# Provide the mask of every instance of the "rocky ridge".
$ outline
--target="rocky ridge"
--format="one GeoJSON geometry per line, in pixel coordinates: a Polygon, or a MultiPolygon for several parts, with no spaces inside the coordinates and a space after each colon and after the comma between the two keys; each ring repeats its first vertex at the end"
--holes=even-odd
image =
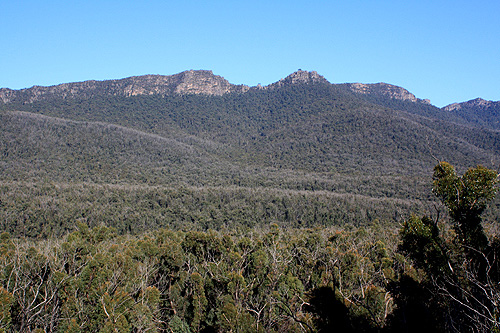
{"type": "Polygon", "coordinates": [[[454,103],[442,108],[445,112],[451,115],[457,116],[463,119],[469,123],[483,128],[487,128],[495,130],[500,130],[500,101],[496,101],[485,100],[481,98],[477,98],[475,99],[460,103],[454,103]]]}
{"type": "Polygon", "coordinates": [[[318,83],[329,83],[324,77],[320,75],[315,71],[305,71],[300,69],[295,72],[280,80],[263,88],[269,89],[273,89],[281,87],[285,85],[292,84],[300,84],[307,83],[305,84],[318,83]]]}
{"type": "Polygon", "coordinates": [[[482,99],[483,98],[477,98],[472,100],[460,103],[455,103],[448,105],[443,108],[446,111],[450,111],[457,110],[465,108],[474,108],[478,107],[480,108],[484,108],[492,106],[495,102],[482,99]]]}
{"type": "MultiPolygon", "coordinates": [[[[224,78],[214,74],[209,70],[191,70],[172,75],[151,75],[135,76],[122,79],[101,81],[91,80],[82,82],[66,83],[47,87],[39,86],[18,90],[0,88],[0,100],[4,103],[18,102],[29,103],[54,98],[70,98],[74,97],[87,98],[110,95],[115,96],[158,95],[165,96],[179,94],[186,94],[221,95],[229,93],[244,93],[251,89],[248,85],[235,85],[230,83],[224,78]]],[[[369,95],[377,95],[405,101],[431,103],[427,100],[421,100],[404,88],[385,83],[368,84],[356,83],[351,83],[346,86],[354,93],[369,95]]],[[[276,82],[264,87],[259,85],[254,89],[274,89],[291,84],[311,84],[322,83],[331,84],[326,79],[315,71],[299,70],[276,82]]]]}
{"type": "Polygon", "coordinates": [[[395,99],[406,101],[416,102],[420,101],[426,104],[430,104],[430,101],[427,99],[418,99],[415,95],[411,93],[407,90],[401,87],[381,82],[381,83],[370,84],[356,83],[351,83],[346,85],[354,92],[362,94],[373,95],[381,95],[395,99]]]}
{"type": "Polygon", "coordinates": [[[248,91],[249,87],[244,85],[233,85],[221,76],[214,75],[212,71],[202,70],[189,70],[173,75],[151,75],[135,76],[122,79],[99,81],[91,80],[82,82],[66,83],[47,87],[39,86],[18,90],[13,90],[6,88],[0,89],[0,100],[5,103],[16,102],[30,103],[45,99],[56,98],[69,98],[73,97],[88,98],[101,95],[128,96],[146,95],[198,94],[213,95],[221,95],[232,92],[244,92],[248,91]]]}

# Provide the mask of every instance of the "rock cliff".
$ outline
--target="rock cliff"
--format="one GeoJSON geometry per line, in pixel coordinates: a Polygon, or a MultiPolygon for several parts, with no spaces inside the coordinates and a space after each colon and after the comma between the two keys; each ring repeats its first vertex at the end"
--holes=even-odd
{"type": "MultiPolygon", "coordinates": [[[[99,81],[91,80],[82,82],[66,83],[47,87],[39,86],[18,90],[13,90],[6,88],[0,89],[0,100],[4,103],[16,102],[21,103],[32,103],[36,101],[58,98],[91,98],[95,96],[121,96],[156,95],[165,96],[178,94],[183,95],[188,94],[221,95],[229,93],[245,93],[251,88],[245,85],[235,85],[230,83],[225,79],[208,70],[190,70],[172,75],[151,75],[135,76],[122,79],[99,81]]],[[[377,96],[377,95],[405,101],[429,103],[430,101],[417,99],[414,95],[404,88],[384,83],[371,84],[349,83],[345,85],[354,93],[377,96]]],[[[267,86],[258,86],[254,89],[276,89],[285,85],[329,83],[326,79],[315,71],[305,71],[299,70],[278,81],[267,86]]]]}
{"type": "Polygon", "coordinates": [[[13,90],[6,88],[0,89],[0,100],[5,103],[14,102],[30,103],[44,99],[77,97],[84,98],[90,98],[94,96],[105,95],[125,96],[148,95],[196,94],[215,95],[221,95],[232,92],[246,92],[250,87],[243,85],[234,85],[230,83],[222,77],[213,74],[212,71],[200,70],[190,70],[169,76],[159,75],[149,75],[137,76],[116,80],[97,81],[93,80],[71,83],[66,83],[48,87],[36,86],[30,88],[18,90],[13,90]]]}
{"type": "Polygon", "coordinates": [[[356,83],[347,84],[353,92],[357,93],[373,95],[381,95],[395,99],[414,102],[421,101],[427,103],[431,103],[427,100],[421,100],[417,99],[414,95],[407,90],[401,87],[385,83],[368,84],[356,83]]]}
{"type": "Polygon", "coordinates": [[[285,85],[289,84],[316,83],[329,83],[324,77],[320,75],[315,71],[304,71],[299,69],[299,70],[276,82],[264,87],[266,89],[271,89],[278,88],[285,85]]]}

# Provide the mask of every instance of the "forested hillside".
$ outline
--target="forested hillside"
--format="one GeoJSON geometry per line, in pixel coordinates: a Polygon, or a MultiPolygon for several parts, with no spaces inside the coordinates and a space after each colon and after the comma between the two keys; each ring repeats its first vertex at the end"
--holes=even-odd
{"type": "MultiPolygon", "coordinates": [[[[322,192],[328,203],[311,208],[303,220],[307,225],[366,224],[376,219],[390,223],[433,206],[427,178],[436,160],[446,160],[463,170],[472,165],[483,164],[492,168],[500,164],[500,132],[476,127],[416,98],[404,89],[384,84],[374,85],[333,85],[316,73],[300,71],[267,87],[241,88],[207,72],[190,71],[174,77],[139,77],[121,80],[69,84],[47,88],[36,87],[22,91],[8,91],[0,110],[0,139],[2,194],[3,198],[16,198],[34,183],[52,189],[52,198],[59,198],[50,216],[87,216],[84,210],[67,213],[66,194],[53,189],[73,187],[89,189],[99,185],[121,197],[130,195],[118,189],[140,186],[145,192],[154,193],[164,186],[172,194],[181,186],[202,198],[205,186],[227,194],[229,206],[239,204],[234,189],[249,202],[263,200],[262,206],[268,205],[266,192],[282,198],[292,196],[305,203],[322,192]],[[311,214],[313,210],[330,212],[326,214],[311,214]]],[[[276,215],[257,212],[254,221],[243,222],[210,199],[200,199],[200,203],[222,213],[207,218],[215,222],[198,224],[205,227],[216,227],[229,223],[252,225],[271,222],[297,226],[296,213],[289,213],[286,208],[274,208],[276,215]]],[[[43,228],[48,233],[64,232],[69,227],[53,228],[40,219],[40,207],[24,208],[15,200],[3,199],[9,210],[5,222],[12,233],[21,232],[11,223],[24,224],[39,220],[35,229],[43,228]]],[[[150,227],[177,224],[179,218],[166,217],[154,206],[138,205],[139,215],[156,216],[142,227],[127,227],[134,219],[123,217],[121,232],[146,230],[150,227]]],[[[93,197],[88,203],[91,213],[108,211],[102,201],[93,197]]],[[[193,206],[176,207],[176,217],[186,210],[192,216],[193,206]]],[[[113,226],[120,217],[115,216],[106,222],[113,226]]],[[[96,224],[101,218],[92,218],[96,224]]],[[[245,216],[253,215],[247,210],[245,216]]]]}
{"type": "Polygon", "coordinates": [[[399,173],[403,170],[424,174],[434,163],[433,154],[439,159],[448,160],[458,166],[466,166],[476,163],[491,163],[491,159],[498,159],[499,132],[476,129],[471,133],[468,127],[438,118],[439,109],[419,101],[400,100],[379,94],[377,99],[353,92],[340,85],[333,85],[324,81],[289,82],[278,85],[272,85],[265,89],[253,88],[244,93],[229,93],[219,96],[202,94],[144,95],[125,97],[110,95],[98,95],[94,97],[63,97],[53,96],[49,99],[27,103],[9,103],[4,105],[4,109],[22,111],[78,121],[97,121],[135,129],[188,143],[230,161],[254,165],[325,172],[339,172],[357,170],[372,174],[399,173]]]}

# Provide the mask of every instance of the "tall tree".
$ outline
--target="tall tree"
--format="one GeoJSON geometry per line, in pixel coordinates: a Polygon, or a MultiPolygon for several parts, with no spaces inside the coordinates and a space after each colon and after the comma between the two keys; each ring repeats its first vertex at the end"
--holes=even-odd
{"type": "Polygon", "coordinates": [[[438,226],[438,222],[426,217],[413,217],[405,223],[401,232],[402,241],[399,249],[409,256],[423,275],[410,283],[407,278],[401,279],[394,293],[399,309],[394,316],[400,316],[401,324],[410,313],[404,313],[404,308],[414,308],[417,302],[423,313],[428,313],[430,318],[444,324],[445,329],[451,331],[487,331],[500,329],[499,310],[500,291],[498,274],[499,268],[498,258],[500,253],[496,236],[490,243],[481,223],[481,216],[488,204],[494,197],[497,191],[498,175],[496,171],[480,166],[470,169],[461,176],[457,175],[454,167],[445,162],[441,162],[434,167],[433,184],[433,192],[442,202],[447,207],[455,234],[445,234],[438,226]],[[418,294],[411,295],[405,291],[411,283],[413,290],[421,290],[418,294]],[[434,313],[427,310],[434,308],[434,313]],[[421,298],[426,295],[426,300],[421,298]]]}
{"type": "Polygon", "coordinates": [[[471,168],[461,177],[457,175],[453,166],[445,162],[441,162],[434,168],[433,185],[433,191],[448,209],[450,216],[455,224],[454,226],[459,242],[466,246],[470,246],[478,250],[483,250],[487,244],[487,239],[484,233],[481,223],[481,216],[487,205],[487,203],[493,199],[497,190],[496,185],[498,178],[497,172],[481,166],[475,168],[471,168]]]}

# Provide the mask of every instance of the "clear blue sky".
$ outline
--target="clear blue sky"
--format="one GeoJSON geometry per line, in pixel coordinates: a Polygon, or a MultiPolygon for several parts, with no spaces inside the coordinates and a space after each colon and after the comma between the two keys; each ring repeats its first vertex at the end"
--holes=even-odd
{"type": "Polygon", "coordinates": [[[234,83],[251,85],[272,83],[299,69],[317,71],[332,83],[359,82],[365,83],[386,82],[404,87],[420,98],[429,98],[434,105],[441,106],[480,97],[491,100],[500,100],[500,0],[451,1],[357,0],[333,1],[236,1],[146,1],[71,1],[50,1],[0,0],[0,86],[14,89],[76,81],[114,79],[143,74],[172,74],[191,69],[208,69],[234,83]]]}

